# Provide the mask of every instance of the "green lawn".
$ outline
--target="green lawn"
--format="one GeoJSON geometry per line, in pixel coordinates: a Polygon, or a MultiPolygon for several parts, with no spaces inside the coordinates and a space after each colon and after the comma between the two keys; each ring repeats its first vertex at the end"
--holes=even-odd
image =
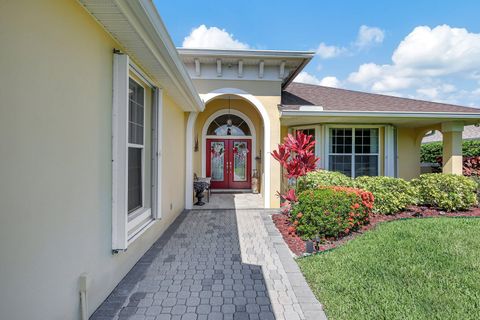
{"type": "Polygon", "coordinates": [[[324,306],[328,319],[480,319],[480,218],[445,218],[436,218],[401,220],[378,225],[375,229],[334,250],[297,260],[313,291],[324,306]]]}

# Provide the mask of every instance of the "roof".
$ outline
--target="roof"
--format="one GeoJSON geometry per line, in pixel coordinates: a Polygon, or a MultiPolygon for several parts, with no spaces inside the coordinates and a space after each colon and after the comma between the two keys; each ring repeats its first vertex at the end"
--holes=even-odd
{"type": "Polygon", "coordinates": [[[154,81],[156,86],[166,89],[175,102],[186,111],[202,111],[204,106],[187,72],[160,16],[151,0],[119,0],[115,1],[97,0],[79,0],[80,4],[88,11],[119,44],[122,48],[143,70],[154,81]]]}
{"type": "MultiPolygon", "coordinates": [[[[465,126],[462,134],[462,138],[465,140],[473,140],[480,139],[480,127],[472,125],[468,126],[465,126]]],[[[425,143],[442,141],[443,139],[441,132],[440,132],[436,130],[433,135],[426,136],[423,138],[422,143],[425,143]]]]}
{"type": "Polygon", "coordinates": [[[289,85],[282,93],[280,111],[294,111],[299,110],[304,106],[317,106],[327,111],[376,112],[374,111],[387,112],[423,112],[427,113],[434,112],[463,113],[480,113],[480,109],[450,104],[441,103],[405,98],[342,89],[294,82],[289,85]]]}
{"type": "Polygon", "coordinates": [[[282,89],[286,88],[308,63],[314,56],[316,52],[308,51],[266,50],[240,49],[231,49],[177,48],[182,60],[186,65],[192,79],[252,80],[273,80],[282,82],[282,89]],[[217,61],[222,62],[219,64],[226,66],[225,70],[217,73],[217,61]],[[213,65],[214,69],[212,74],[207,70],[206,65],[213,65]],[[245,71],[237,71],[242,68],[245,71]],[[241,61],[242,67],[238,66],[241,61]]]}

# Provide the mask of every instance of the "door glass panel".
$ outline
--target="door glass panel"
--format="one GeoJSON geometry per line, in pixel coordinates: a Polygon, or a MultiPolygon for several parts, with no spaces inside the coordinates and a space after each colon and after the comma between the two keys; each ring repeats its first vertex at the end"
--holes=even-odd
{"type": "Polygon", "coordinates": [[[211,175],[212,181],[224,181],[224,166],[225,150],[225,146],[224,142],[217,141],[219,142],[211,142],[211,175]]]}
{"type": "Polygon", "coordinates": [[[247,181],[247,155],[248,153],[247,142],[234,141],[233,146],[233,162],[234,174],[233,181],[239,182],[243,181],[247,181]]]}

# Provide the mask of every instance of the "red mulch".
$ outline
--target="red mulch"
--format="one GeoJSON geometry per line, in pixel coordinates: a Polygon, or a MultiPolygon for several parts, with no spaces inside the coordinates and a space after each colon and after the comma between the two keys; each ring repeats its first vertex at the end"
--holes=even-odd
{"type": "MultiPolygon", "coordinates": [[[[370,218],[370,223],[364,226],[359,230],[352,233],[346,236],[336,239],[335,238],[329,239],[324,243],[319,245],[318,252],[329,250],[335,248],[344,243],[360,235],[369,230],[373,229],[378,223],[402,219],[415,218],[440,217],[440,216],[455,217],[480,217],[480,208],[474,208],[468,211],[456,212],[445,212],[425,207],[412,206],[405,211],[394,215],[372,215],[370,218]]],[[[292,252],[298,256],[302,256],[306,251],[306,242],[301,239],[296,233],[292,233],[288,230],[291,225],[289,218],[286,214],[281,213],[279,214],[273,214],[272,219],[274,223],[292,252]]]]}

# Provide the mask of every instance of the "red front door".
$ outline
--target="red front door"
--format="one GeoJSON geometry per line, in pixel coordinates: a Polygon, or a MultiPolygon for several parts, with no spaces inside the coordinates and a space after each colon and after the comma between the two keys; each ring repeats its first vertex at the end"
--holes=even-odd
{"type": "Polygon", "coordinates": [[[207,158],[206,169],[207,177],[212,177],[211,184],[212,189],[251,189],[251,140],[247,139],[207,139],[207,158]]]}

